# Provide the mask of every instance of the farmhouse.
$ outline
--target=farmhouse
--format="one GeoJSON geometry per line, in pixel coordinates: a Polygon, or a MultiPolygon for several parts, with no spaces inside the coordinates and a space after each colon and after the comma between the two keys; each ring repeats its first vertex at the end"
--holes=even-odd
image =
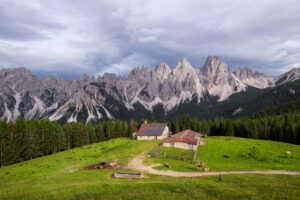
{"type": "Polygon", "coordinates": [[[173,135],[172,137],[164,141],[163,144],[164,147],[178,148],[188,150],[196,150],[198,145],[202,145],[205,144],[205,141],[200,138],[206,137],[205,136],[205,135],[199,133],[188,129],[188,130],[183,131],[173,135]]]}
{"type": "Polygon", "coordinates": [[[149,125],[146,121],[145,123],[141,125],[140,129],[135,133],[132,136],[138,140],[161,140],[167,138],[169,135],[169,129],[167,124],[165,123],[149,123],[149,125]]]}

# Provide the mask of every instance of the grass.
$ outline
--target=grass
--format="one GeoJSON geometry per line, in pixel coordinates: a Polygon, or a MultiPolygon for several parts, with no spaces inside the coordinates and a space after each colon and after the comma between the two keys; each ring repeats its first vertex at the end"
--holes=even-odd
{"type": "Polygon", "coordinates": [[[174,148],[162,147],[159,151],[159,153],[163,154],[165,153],[169,155],[179,156],[184,157],[184,156],[193,157],[193,151],[191,151],[180,149],[174,148]]]}
{"type": "Polygon", "coordinates": [[[244,170],[300,170],[300,146],[279,142],[260,140],[249,139],[232,137],[208,137],[206,139],[208,143],[207,145],[199,146],[197,157],[197,159],[203,161],[209,166],[211,171],[221,171],[244,170]],[[286,151],[290,151],[292,155],[286,155],[286,151]],[[247,157],[247,154],[252,155],[247,157]]]}
{"type": "MultiPolygon", "coordinates": [[[[197,160],[201,160],[204,164],[204,166],[208,166],[211,171],[257,170],[300,170],[300,146],[279,142],[231,137],[210,137],[206,138],[207,144],[199,147],[198,148],[197,160]],[[291,156],[286,155],[286,151],[291,151],[291,156]],[[247,154],[252,155],[247,157],[247,154]]],[[[176,160],[152,157],[154,158],[147,158],[146,163],[150,165],[158,163],[163,165],[167,163],[171,165],[171,169],[161,166],[155,168],[162,170],[187,171],[198,171],[197,166],[193,163],[176,160]]]]}
{"type": "MultiPolygon", "coordinates": [[[[71,150],[5,167],[0,169],[0,199],[22,199],[27,200],[42,199],[51,200],[56,199],[61,200],[70,199],[74,200],[79,199],[175,199],[261,199],[299,199],[300,193],[300,176],[276,175],[224,175],[221,179],[217,176],[206,177],[178,178],[147,174],[148,178],[142,179],[116,179],[111,176],[115,170],[87,170],[81,169],[85,166],[102,161],[112,161],[117,160],[125,166],[133,157],[145,151],[151,151],[160,143],[156,141],[135,141],[130,139],[120,138],[71,150]]],[[[294,156],[293,150],[289,149],[294,156]]]]}

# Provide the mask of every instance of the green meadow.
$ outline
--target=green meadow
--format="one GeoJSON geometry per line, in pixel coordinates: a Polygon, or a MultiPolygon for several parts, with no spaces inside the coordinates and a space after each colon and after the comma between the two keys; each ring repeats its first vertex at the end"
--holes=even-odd
{"type": "MultiPolygon", "coordinates": [[[[197,160],[201,161],[205,166],[209,167],[210,171],[223,171],[268,170],[300,170],[300,146],[281,142],[277,142],[271,141],[250,139],[234,137],[210,137],[206,138],[207,144],[199,147],[198,148],[197,160]],[[285,154],[290,151],[290,155],[285,154]]],[[[147,158],[145,162],[149,165],[159,163],[163,166],[166,162],[171,165],[171,169],[161,166],[155,168],[157,169],[163,170],[186,171],[198,171],[197,166],[193,163],[176,160],[166,159],[153,157],[151,158],[147,158]]],[[[178,152],[178,154],[182,154],[180,149],[174,149],[172,153],[178,152]]]]}
{"type": "MultiPolygon", "coordinates": [[[[218,199],[299,199],[300,193],[300,176],[280,175],[231,175],[184,178],[178,178],[147,174],[145,179],[116,179],[111,176],[116,171],[107,169],[97,170],[85,170],[85,166],[103,161],[117,161],[124,166],[133,158],[143,152],[150,152],[161,142],[157,141],[137,141],[125,138],[119,138],[66,151],[9,166],[0,169],[0,199],[26,199],[30,200],[39,199],[105,199],[218,199]]],[[[256,144],[256,155],[257,161],[241,158],[241,167],[234,170],[249,169],[256,165],[248,164],[254,162],[261,163],[268,162],[270,163],[257,165],[257,169],[300,169],[299,158],[299,146],[275,142],[252,140],[236,138],[223,138],[213,137],[207,139],[209,145],[199,147],[199,158],[207,159],[211,170],[230,170],[234,164],[229,165],[231,159],[240,162],[238,155],[242,152],[247,153],[249,148],[256,144]],[[272,153],[272,159],[260,160],[262,151],[260,148],[264,148],[264,152],[272,153]],[[241,145],[240,150],[223,150],[231,148],[233,141],[241,145]],[[277,158],[277,154],[284,157],[287,150],[291,151],[292,158],[277,158]],[[213,151],[211,147],[220,145],[225,148],[213,151]],[[222,158],[225,153],[229,158],[222,158]],[[289,161],[284,163],[283,159],[289,159],[289,161]],[[250,145],[242,147],[246,143],[250,145]],[[221,156],[216,152],[222,152],[221,156]]],[[[193,169],[188,169],[187,165],[196,166],[187,162],[179,161],[186,172],[193,169]]],[[[147,162],[155,163],[155,158],[146,158],[147,162]]],[[[129,171],[124,169],[119,171],[129,171]]]]}

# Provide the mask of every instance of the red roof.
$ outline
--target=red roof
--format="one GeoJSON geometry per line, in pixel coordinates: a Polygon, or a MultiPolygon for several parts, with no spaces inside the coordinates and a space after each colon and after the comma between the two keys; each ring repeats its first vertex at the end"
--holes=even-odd
{"type": "Polygon", "coordinates": [[[137,131],[140,132],[146,132],[148,128],[149,127],[153,124],[142,124],[139,130],[137,131]]]}
{"type": "Polygon", "coordinates": [[[199,138],[200,140],[202,136],[203,138],[203,135],[199,133],[188,129],[188,130],[183,131],[173,135],[172,137],[164,141],[163,143],[180,142],[196,145],[197,145],[199,138]]]}

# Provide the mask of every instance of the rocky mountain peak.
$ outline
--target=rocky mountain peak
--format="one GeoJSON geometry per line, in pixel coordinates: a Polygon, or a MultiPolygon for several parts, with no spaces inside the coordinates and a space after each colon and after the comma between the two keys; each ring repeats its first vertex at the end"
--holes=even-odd
{"type": "Polygon", "coordinates": [[[168,78],[168,77],[171,72],[171,70],[167,63],[162,63],[158,65],[157,65],[154,70],[154,71],[157,75],[158,77],[161,81],[167,78],[168,78]]]}
{"type": "Polygon", "coordinates": [[[293,81],[300,79],[300,68],[294,68],[289,71],[281,75],[276,78],[275,79],[276,84],[282,84],[286,82],[293,81]]]}
{"type": "Polygon", "coordinates": [[[237,65],[235,72],[233,72],[238,78],[242,79],[246,79],[254,76],[254,74],[252,70],[246,67],[242,68],[238,66],[237,65]]]}
{"type": "Polygon", "coordinates": [[[184,81],[187,76],[190,75],[197,74],[197,73],[196,69],[192,67],[192,65],[188,62],[186,58],[183,58],[182,60],[178,62],[177,66],[174,68],[173,73],[174,76],[177,77],[180,82],[184,81]]]}
{"type": "MultiPolygon", "coordinates": [[[[139,110],[133,111],[135,109],[145,109],[150,112],[155,112],[155,109],[162,109],[166,113],[175,109],[182,103],[191,101],[196,97],[199,104],[207,93],[218,98],[219,101],[224,100],[233,94],[247,89],[247,85],[259,88],[264,88],[272,86],[273,79],[251,70],[247,68],[242,68],[238,67],[234,73],[228,68],[226,63],[216,56],[209,56],[206,60],[202,68],[194,68],[185,57],[179,61],[172,72],[167,63],[162,63],[156,66],[153,70],[149,67],[144,66],[133,69],[127,77],[123,77],[110,73],[106,73],[96,79],[85,74],[81,79],[66,80],[49,75],[44,79],[39,79],[25,68],[9,69],[4,69],[0,71],[0,118],[9,121],[13,121],[21,116],[27,119],[44,118],[49,118],[50,120],[73,121],[82,120],[87,123],[93,120],[105,119],[117,116],[121,113],[127,118],[135,112],[139,112],[139,110]],[[157,107],[158,103],[162,105],[157,107]]],[[[300,69],[294,69],[278,78],[284,81],[295,80],[300,77],[300,69]]]]}
{"type": "Polygon", "coordinates": [[[205,62],[202,68],[201,69],[203,75],[213,74],[220,73],[228,73],[230,71],[226,63],[221,60],[218,56],[208,56],[208,57],[205,62]]]}
{"type": "Polygon", "coordinates": [[[242,68],[238,66],[237,66],[235,71],[234,73],[237,78],[242,82],[247,85],[252,86],[258,88],[264,88],[275,85],[274,84],[274,82],[273,78],[265,76],[264,74],[258,72],[254,72],[250,69],[246,67],[242,68]]]}

